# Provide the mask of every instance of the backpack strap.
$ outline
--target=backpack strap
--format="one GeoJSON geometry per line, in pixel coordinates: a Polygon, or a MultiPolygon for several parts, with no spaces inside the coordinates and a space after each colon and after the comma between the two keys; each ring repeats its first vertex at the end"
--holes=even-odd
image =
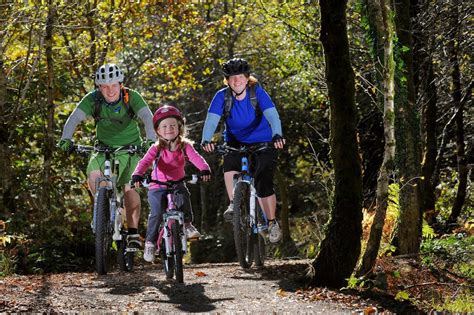
{"type": "Polygon", "coordinates": [[[122,90],[123,100],[128,114],[131,119],[134,119],[135,117],[135,113],[130,105],[129,100],[129,88],[123,87],[122,90]]]}
{"type": "Polygon", "coordinates": [[[251,86],[250,89],[250,100],[253,107],[256,113],[256,117],[258,117],[262,116],[262,112],[259,106],[258,105],[258,101],[256,95],[256,88],[258,84],[258,83],[256,84],[251,86]]]}
{"type": "Polygon", "coordinates": [[[158,149],[158,150],[155,157],[154,162],[153,160],[152,172],[158,167],[158,163],[160,158],[161,153],[161,149],[158,149]]]}
{"type": "MultiPolygon", "coordinates": [[[[233,105],[233,100],[232,91],[230,87],[227,87],[225,92],[224,101],[224,120],[230,117],[230,113],[233,105]]],[[[256,88],[259,84],[258,83],[253,85],[249,86],[251,104],[254,109],[256,113],[256,117],[258,118],[262,116],[262,112],[259,106],[258,105],[258,101],[256,95],[256,88]]]]}
{"type": "Polygon", "coordinates": [[[99,89],[96,89],[93,94],[94,98],[94,109],[92,115],[94,119],[96,126],[100,119],[100,112],[101,106],[104,101],[104,98],[102,94],[99,89]]]}
{"type": "MultiPolygon", "coordinates": [[[[94,94],[94,109],[92,115],[94,119],[96,125],[102,118],[100,117],[100,113],[101,107],[103,103],[105,100],[102,94],[99,89],[96,89],[93,94],[94,94]]],[[[129,100],[129,88],[122,87],[122,95],[124,104],[130,119],[134,119],[135,117],[135,113],[130,105],[129,100]]]]}
{"type": "Polygon", "coordinates": [[[230,116],[230,112],[233,104],[233,100],[231,88],[229,87],[227,87],[225,91],[224,102],[224,120],[225,120],[230,116]]]}

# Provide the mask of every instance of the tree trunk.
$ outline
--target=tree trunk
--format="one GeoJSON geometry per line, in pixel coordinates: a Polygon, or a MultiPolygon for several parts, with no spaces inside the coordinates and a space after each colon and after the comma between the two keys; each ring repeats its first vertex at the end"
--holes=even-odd
{"type": "Polygon", "coordinates": [[[421,122],[421,132],[423,149],[422,154],[422,174],[423,178],[421,181],[421,201],[422,211],[429,225],[434,226],[436,222],[436,218],[435,203],[436,199],[435,192],[435,185],[433,185],[433,176],[436,164],[437,148],[437,133],[436,129],[437,107],[438,98],[436,89],[435,78],[431,53],[433,49],[429,26],[432,22],[426,20],[426,13],[430,7],[426,0],[418,0],[413,8],[417,11],[414,13],[416,26],[418,30],[418,36],[414,38],[414,54],[415,64],[418,64],[418,70],[415,74],[415,86],[420,103],[418,106],[422,111],[421,122]]]}
{"type": "Polygon", "coordinates": [[[394,170],[395,147],[394,120],[394,78],[395,66],[393,54],[393,41],[394,27],[392,17],[393,15],[389,0],[375,0],[370,4],[379,8],[382,15],[383,24],[378,26],[377,31],[384,40],[384,66],[382,70],[383,78],[384,110],[384,133],[385,141],[384,156],[377,181],[376,204],[376,210],[366,248],[361,265],[357,273],[360,277],[370,272],[375,264],[380,245],[388,203],[389,191],[388,193],[390,176],[394,170]]]}
{"type": "Polygon", "coordinates": [[[90,40],[91,45],[88,63],[89,69],[92,73],[95,73],[95,69],[99,68],[98,67],[97,58],[97,45],[95,27],[94,22],[96,17],[95,16],[97,9],[97,0],[93,0],[95,1],[92,3],[88,1],[84,4],[86,8],[87,13],[86,18],[89,32],[90,40]]]}
{"type": "Polygon", "coordinates": [[[399,172],[400,189],[399,200],[400,211],[394,238],[392,242],[396,249],[396,254],[409,254],[418,253],[421,240],[421,233],[422,221],[420,201],[419,182],[421,170],[420,161],[420,131],[414,84],[413,63],[413,50],[411,25],[410,4],[409,0],[395,1],[395,20],[399,45],[408,48],[400,51],[400,57],[404,65],[400,75],[396,101],[396,152],[396,156],[399,172]]]}
{"type": "Polygon", "coordinates": [[[467,162],[465,154],[464,135],[464,125],[463,120],[464,104],[461,99],[461,77],[459,61],[459,1],[455,0],[451,9],[450,26],[452,37],[449,42],[448,47],[451,69],[452,86],[451,95],[454,107],[458,108],[455,118],[456,127],[455,132],[458,178],[458,187],[455,200],[447,223],[455,223],[461,212],[466,196],[468,170],[467,166],[467,162]]]}
{"type": "Polygon", "coordinates": [[[10,217],[11,213],[15,212],[14,191],[15,186],[12,181],[13,173],[10,157],[9,138],[8,109],[9,107],[7,86],[7,82],[3,65],[3,56],[0,56],[0,165],[2,165],[2,170],[0,173],[0,219],[6,219],[10,217]]]}
{"type": "Polygon", "coordinates": [[[311,280],[311,284],[338,288],[344,286],[353,271],[360,253],[360,243],[362,232],[362,184],[361,163],[356,133],[355,81],[350,57],[347,33],[346,8],[347,1],[321,0],[321,31],[320,38],[323,43],[326,67],[326,77],[331,111],[330,120],[330,130],[331,156],[333,161],[335,176],[335,185],[334,200],[325,238],[321,243],[319,255],[313,262],[314,274],[311,280]]]}
{"type": "Polygon", "coordinates": [[[54,74],[53,55],[52,51],[53,45],[53,27],[55,20],[56,10],[52,0],[48,0],[48,15],[46,23],[45,47],[47,70],[47,105],[46,112],[45,141],[43,148],[44,161],[43,168],[43,185],[42,206],[47,211],[50,207],[51,200],[50,191],[51,191],[50,187],[52,184],[50,179],[51,175],[51,167],[53,156],[52,156],[54,145],[54,131],[55,127],[54,114],[55,108],[53,98],[54,100],[54,74]]]}

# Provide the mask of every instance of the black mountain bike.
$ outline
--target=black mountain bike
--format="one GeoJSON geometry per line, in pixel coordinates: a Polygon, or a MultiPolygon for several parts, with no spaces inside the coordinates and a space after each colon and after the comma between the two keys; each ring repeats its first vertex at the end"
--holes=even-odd
{"type": "Polygon", "coordinates": [[[241,171],[234,176],[233,187],[233,231],[235,247],[239,263],[242,268],[250,268],[253,262],[255,262],[255,266],[259,267],[263,266],[266,255],[265,244],[265,236],[268,229],[268,221],[264,211],[259,205],[254,184],[254,179],[251,173],[250,164],[252,160],[252,155],[260,151],[272,148],[272,143],[264,143],[257,145],[241,146],[240,148],[236,148],[223,144],[215,146],[217,153],[223,156],[231,152],[238,152],[241,156],[241,171]]]}

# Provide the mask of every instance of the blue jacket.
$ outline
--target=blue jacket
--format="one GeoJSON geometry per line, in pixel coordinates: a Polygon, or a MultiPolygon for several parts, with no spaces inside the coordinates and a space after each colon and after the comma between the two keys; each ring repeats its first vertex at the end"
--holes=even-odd
{"type": "MultiPolygon", "coordinates": [[[[259,107],[263,115],[258,116],[250,101],[250,93],[248,88],[244,99],[240,101],[233,97],[233,105],[229,114],[225,122],[226,126],[224,133],[224,142],[237,141],[248,144],[271,141],[273,136],[276,134],[282,135],[281,124],[278,113],[270,97],[261,86],[257,86],[255,92],[259,107]]],[[[216,93],[209,107],[203,131],[202,142],[210,141],[217,127],[219,121],[224,113],[226,87],[216,93]]]]}

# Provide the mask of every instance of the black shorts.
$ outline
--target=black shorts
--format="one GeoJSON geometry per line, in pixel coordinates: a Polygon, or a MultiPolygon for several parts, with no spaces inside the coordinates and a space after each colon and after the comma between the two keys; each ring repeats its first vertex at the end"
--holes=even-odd
{"type": "MultiPolygon", "coordinates": [[[[277,162],[277,153],[275,148],[270,148],[257,152],[252,155],[252,159],[250,162],[250,171],[254,177],[254,181],[257,194],[258,197],[262,198],[270,196],[275,193],[273,180],[277,162]]],[[[224,156],[224,172],[235,171],[241,171],[241,155],[238,153],[232,153],[232,152],[224,156]]]]}

